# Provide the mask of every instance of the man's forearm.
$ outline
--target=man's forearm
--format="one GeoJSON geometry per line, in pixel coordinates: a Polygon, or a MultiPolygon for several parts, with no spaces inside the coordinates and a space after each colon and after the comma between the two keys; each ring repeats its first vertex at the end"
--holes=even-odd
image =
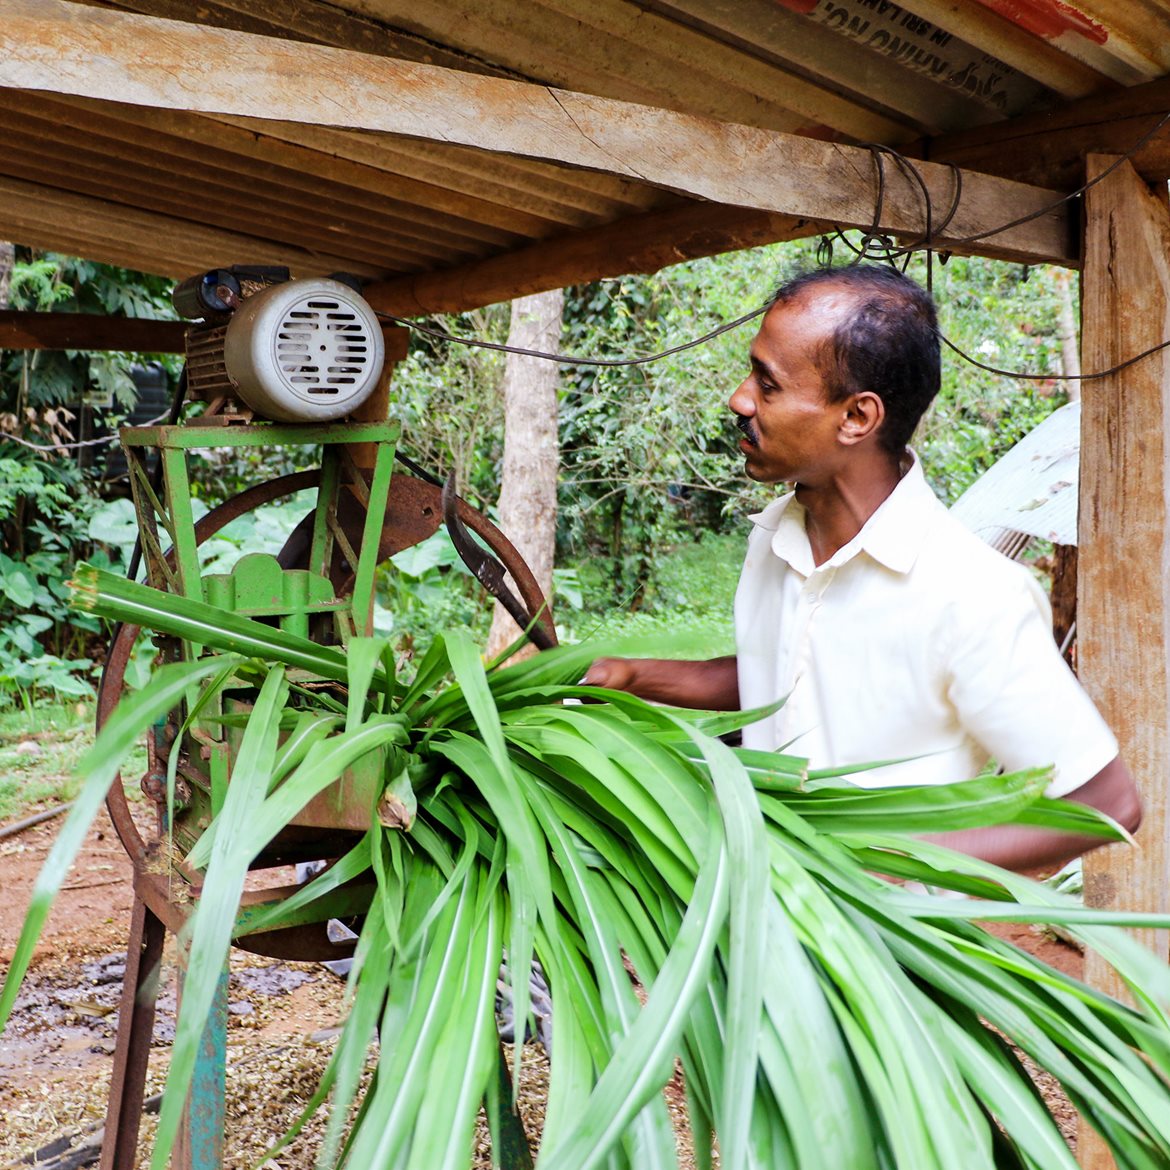
{"type": "Polygon", "coordinates": [[[738,710],[740,705],[735,655],[707,660],[635,659],[615,658],[597,659],[585,676],[585,683],[629,692],[649,701],[701,710],[738,710]]]}
{"type": "MultiPolygon", "coordinates": [[[[1021,871],[1058,866],[1109,841],[1100,837],[1056,832],[1026,825],[1004,825],[957,831],[935,835],[927,835],[927,839],[1007,869],[1021,871]]],[[[1141,823],[1142,807],[1138,789],[1123,761],[1116,757],[1088,782],[1067,795],[1065,799],[1095,808],[1109,816],[1132,834],[1141,823]]]]}
{"type": "Polygon", "coordinates": [[[1054,870],[1076,857],[1109,842],[1101,837],[1057,832],[1024,825],[1001,825],[927,835],[925,839],[1014,872],[1030,872],[1036,870],[1054,870]]]}

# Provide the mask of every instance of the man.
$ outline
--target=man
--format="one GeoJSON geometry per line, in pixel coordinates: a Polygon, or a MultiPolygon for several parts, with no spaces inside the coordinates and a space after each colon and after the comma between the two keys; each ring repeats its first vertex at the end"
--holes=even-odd
{"type": "MultiPolygon", "coordinates": [[[[943,783],[968,778],[993,759],[1006,769],[1055,764],[1051,794],[1094,806],[1133,832],[1142,818],[1140,799],[1111,732],[1060,657],[1052,638],[1047,601],[1027,570],[990,549],[955,521],[933,495],[907,442],[940,385],[940,360],[935,310],[929,295],[891,267],[858,266],[808,273],[780,289],[751,348],[751,372],[731,397],[748,475],[759,482],[792,484],[793,490],[757,514],[735,602],[737,655],[708,662],[601,658],[585,680],[673,705],[724,710],[765,706],[786,695],[781,711],[744,729],[744,745],[769,750],[788,746],[821,768],[880,760],[905,761],[854,776],[859,785],[943,783]]],[[[946,834],[945,844],[1011,869],[1051,866],[1101,843],[1099,839],[1014,825],[946,834]]]]}

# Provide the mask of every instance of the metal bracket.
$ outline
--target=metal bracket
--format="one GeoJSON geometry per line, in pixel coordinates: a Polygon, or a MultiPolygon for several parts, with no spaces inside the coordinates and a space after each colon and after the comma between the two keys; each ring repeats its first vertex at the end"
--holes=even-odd
{"type": "Polygon", "coordinates": [[[464,563],[485,589],[500,602],[532,642],[542,651],[556,645],[539,619],[539,615],[529,614],[522,601],[511,591],[506,582],[506,572],[503,565],[474,540],[458,515],[458,498],[455,492],[455,482],[453,472],[444,483],[441,497],[444,522],[454,545],[464,563]]]}

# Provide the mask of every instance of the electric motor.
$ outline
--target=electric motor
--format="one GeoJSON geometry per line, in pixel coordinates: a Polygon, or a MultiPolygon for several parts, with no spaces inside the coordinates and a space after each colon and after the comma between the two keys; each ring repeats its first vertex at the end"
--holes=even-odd
{"type": "Polygon", "coordinates": [[[384,339],[378,319],[366,301],[350,287],[336,280],[323,278],[296,280],[270,285],[242,299],[229,320],[223,342],[223,360],[229,380],[241,399],[260,416],[283,422],[327,422],[349,415],[369,397],[377,385],[384,364],[384,339]]]}

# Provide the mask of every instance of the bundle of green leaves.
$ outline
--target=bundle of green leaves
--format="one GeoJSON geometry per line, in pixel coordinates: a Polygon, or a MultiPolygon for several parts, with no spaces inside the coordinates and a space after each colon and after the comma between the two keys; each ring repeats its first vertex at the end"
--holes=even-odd
{"type": "Polygon", "coordinates": [[[918,839],[916,833],[1015,820],[1116,836],[1095,814],[1042,796],[1049,774],[1039,770],[928,789],[863,789],[792,757],[729,748],[719,737],[757,714],[689,714],[576,684],[600,646],[560,647],[513,666],[484,665],[477,646],[459,630],[436,639],[409,685],[397,679],[386,642],[354,638],[345,653],[82,566],[76,577],[80,606],[213,648],[215,655],[165,666],[107,722],[85,766],[85,787],[43,871],[0,1002],[0,1024],[10,1008],[53,894],[123,757],[142,731],[188,696],[246,684],[255,692],[222,808],[185,861],[206,873],[189,934],[190,963],[152,1165],[161,1169],[173,1142],[206,1014],[231,944],[248,864],[312,796],[373,747],[386,751],[384,815],[344,857],[249,927],[272,926],[366,871],[376,886],[357,945],[346,1028],[311,1107],[331,1110],[323,1165],[467,1168],[476,1111],[484,1097],[497,1106],[494,998],[500,961],[507,955],[517,1019],[527,1016],[529,957],[539,957],[555,1003],[549,1096],[538,1161],[542,1168],[675,1167],[675,1139],[661,1090],[681,1058],[698,1166],[709,1166],[716,1139],[722,1167],[877,1170],[1075,1169],[1075,1162],[1021,1062],[1019,1051],[1054,1075],[1124,1168],[1148,1170],[1170,1163],[1170,972],[1116,926],[1170,922],[1086,909],[1046,888],[918,839]],[[1131,988],[1136,1006],[1126,1006],[1054,970],[975,924],[989,919],[1056,922],[1110,959],[1131,988]],[[314,712],[294,673],[306,669],[345,684],[345,701],[314,712]],[[351,1126],[346,1125],[374,1026],[382,1036],[376,1073],[351,1126]],[[913,894],[877,872],[962,891],[968,900],[913,894]],[[641,1006],[625,962],[631,963],[648,995],[641,1006]]]}

